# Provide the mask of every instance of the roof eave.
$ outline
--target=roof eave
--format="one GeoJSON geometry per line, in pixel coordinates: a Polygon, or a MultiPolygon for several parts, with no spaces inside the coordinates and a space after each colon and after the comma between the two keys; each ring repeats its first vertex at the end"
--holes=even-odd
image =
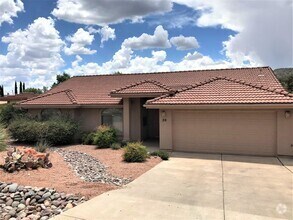
{"type": "Polygon", "coordinates": [[[153,98],[166,94],[167,92],[166,93],[162,92],[155,92],[153,93],[122,93],[124,94],[116,93],[111,93],[110,95],[111,97],[128,98],[142,98],[144,97],[153,98]]]}
{"type": "Polygon", "coordinates": [[[243,109],[247,110],[264,109],[293,109],[293,103],[291,104],[283,104],[277,103],[279,104],[202,104],[198,105],[192,104],[149,104],[142,105],[146,108],[149,109],[199,109],[211,109],[215,110],[220,109],[243,109]]]}

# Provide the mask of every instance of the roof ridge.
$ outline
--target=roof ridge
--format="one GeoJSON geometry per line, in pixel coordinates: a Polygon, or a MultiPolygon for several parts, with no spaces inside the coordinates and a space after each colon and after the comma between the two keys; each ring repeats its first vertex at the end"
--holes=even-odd
{"type": "Polygon", "coordinates": [[[123,90],[124,90],[135,87],[136,86],[141,85],[145,83],[152,83],[152,84],[167,90],[170,91],[174,91],[171,88],[164,84],[155,80],[141,80],[139,81],[135,82],[137,83],[132,83],[120,88],[112,90],[110,93],[111,94],[119,92],[123,90]]]}
{"type": "Polygon", "coordinates": [[[66,93],[66,94],[70,100],[73,104],[77,104],[76,96],[75,95],[71,89],[68,90],[64,92],[66,93]]]}
{"type": "Polygon", "coordinates": [[[263,85],[256,84],[252,83],[249,83],[241,79],[230,78],[228,77],[219,76],[217,77],[212,77],[204,81],[197,83],[193,84],[195,85],[190,85],[183,88],[179,89],[173,93],[164,94],[164,95],[151,99],[146,102],[146,104],[159,100],[178,93],[184,92],[188,90],[202,86],[219,80],[224,80],[239,84],[241,84],[253,88],[269,92],[273,93],[287,97],[292,97],[293,99],[293,94],[289,93],[283,89],[281,89],[266,87],[263,85]]]}
{"type": "Polygon", "coordinates": [[[225,68],[207,69],[200,69],[196,70],[192,69],[190,70],[185,70],[167,71],[150,72],[142,73],[144,72],[137,73],[139,72],[133,73],[128,73],[116,74],[112,73],[106,74],[86,75],[82,75],[74,76],[71,78],[86,77],[90,77],[107,76],[115,76],[128,75],[132,75],[149,74],[161,74],[172,73],[189,72],[196,72],[211,71],[228,70],[233,70],[250,69],[260,69],[271,68],[268,66],[262,66],[258,67],[239,67],[225,68]]]}
{"type": "Polygon", "coordinates": [[[19,102],[17,103],[22,104],[26,102],[34,100],[45,97],[53,95],[60,93],[61,93],[65,92],[66,94],[67,95],[66,91],[67,92],[68,91],[73,91],[70,89],[64,89],[66,90],[62,90],[55,92],[51,92],[45,93],[35,97],[33,97],[29,99],[27,99],[19,102]]]}

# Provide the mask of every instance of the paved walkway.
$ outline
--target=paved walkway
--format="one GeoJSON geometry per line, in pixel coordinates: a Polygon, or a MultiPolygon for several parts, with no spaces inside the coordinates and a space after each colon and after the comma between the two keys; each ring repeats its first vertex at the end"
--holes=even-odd
{"type": "Polygon", "coordinates": [[[281,158],[282,164],[277,158],[269,157],[257,157],[211,154],[190,154],[176,153],[169,161],[163,162],[122,189],[111,191],[101,195],[62,214],[54,219],[58,220],[87,219],[85,220],[112,219],[126,220],[139,219],[194,219],[209,219],[216,220],[227,219],[231,220],[287,219],[292,219],[293,210],[293,179],[292,172],[293,158],[281,158]],[[282,163],[288,167],[283,166],[282,163]]]}

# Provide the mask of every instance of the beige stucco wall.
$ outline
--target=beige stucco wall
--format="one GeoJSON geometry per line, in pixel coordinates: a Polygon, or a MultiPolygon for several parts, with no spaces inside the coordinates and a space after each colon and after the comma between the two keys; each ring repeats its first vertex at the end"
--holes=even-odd
{"type": "Polygon", "coordinates": [[[288,111],[290,114],[290,116],[286,118],[285,115],[286,110],[281,110],[283,111],[278,111],[277,116],[277,147],[278,145],[277,151],[278,155],[289,155],[293,156],[293,111],[288,111]]]}
{"type": "MultiPolygon", "coordinates": [[[[273,120],[275,121],[274,124],[276,124],[276,141],[275,152],[279,155],[293,155],[293,112],[291,109],[291,116],[288,118],[285,117],[285,110],[273,110],[276,115],[273,120]]],[[[174,110],[164,110],[165,112],[164,114],[162,109],[160,111],[160,148],[167,150],[173,150],[173,136],[172,131],[174,130],[172,127],[173,123],[172,116],[174,117],[174,110]]],[[[259,110],[256,112],[260,113],[269,110],[259,110]]]]}
{"type": "Polygon", "coordinates": [[[101,115],[102,109],[94,109],[96,108],[90,109],[83,108],[81,109],[75,109],[75,114],[74,119],[78,122],[80,126],[80,130],[88,132],[88,131],[92,131],[96,130],[99,125],[101,125],[101,115]]]}
{"type": "Polygon", "coordinates": [[[172,150],[172,110],[160,110],[159,114],[159,118],[160,122],[159,121],[160,127],[160,148],[164,150],[172,150]]]}
{"type": "Polygon", "coordinates": [[[130,99],[130,140],[133,141],[140,141],[141,139],[141,100],[138,98],[134,98],[130,99]]]}

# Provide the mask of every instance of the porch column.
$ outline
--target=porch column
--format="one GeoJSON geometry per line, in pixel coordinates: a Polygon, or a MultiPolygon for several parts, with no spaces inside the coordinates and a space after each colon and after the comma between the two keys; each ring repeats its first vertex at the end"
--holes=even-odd
{"type": "Polygon", "coordinates": [[[123,98],[123,138],[125,141],[129,141],[130,139],[130,102],[129,98],[123,98]]]}

